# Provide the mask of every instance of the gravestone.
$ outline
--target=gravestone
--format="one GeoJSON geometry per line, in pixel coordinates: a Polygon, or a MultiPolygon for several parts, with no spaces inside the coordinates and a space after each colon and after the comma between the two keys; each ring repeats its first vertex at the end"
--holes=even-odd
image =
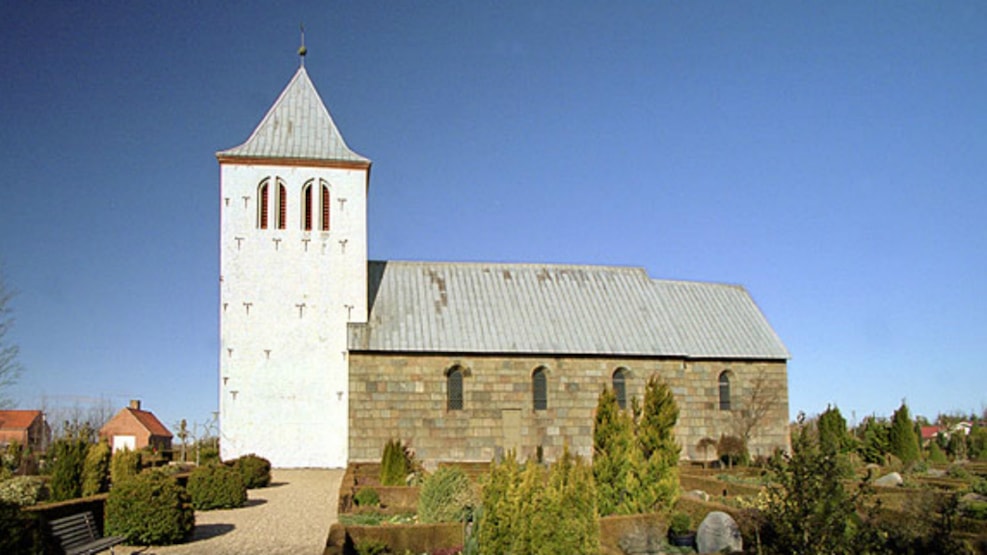
{"type": "Polygon", "coordinates": [[[874,486],[887,487],[892,487],[901,486],[903,483],[903,478],[899,473],[895,472],[890,473],[881,477],[874,481],[874,486]]]}
{"type": "Polygon", "coordinates": [[[730,552],[743,550],[743,544],[741,534],[737,523],[729,514],[719,511],[713,511],[707,515],[698,528],[696,539],[698,553],[716,553],[726,550],[730,552]]]}

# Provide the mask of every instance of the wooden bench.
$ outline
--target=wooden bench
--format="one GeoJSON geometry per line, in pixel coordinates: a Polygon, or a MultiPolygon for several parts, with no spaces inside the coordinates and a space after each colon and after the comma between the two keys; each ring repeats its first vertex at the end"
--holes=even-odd
{"type": "Polygon", "coordinates": [[[52,533],[66,555],[87,555],[94,554],[109,550],[113,553],[113,547],[124,542],[125,536],[102,537],[97,529],[95,520],[91,511],[81,513],[53,520],[49,523],[52,533]]]}

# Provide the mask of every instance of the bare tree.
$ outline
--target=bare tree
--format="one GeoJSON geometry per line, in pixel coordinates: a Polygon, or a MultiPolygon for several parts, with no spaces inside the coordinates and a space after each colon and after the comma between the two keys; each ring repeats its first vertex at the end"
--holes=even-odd
{"type": "Polygon", "coordinates": [[[779,388],[771,386],[766,370],[762,366],[753,378],[749,389],[750,393],[746,398],[739,410],[733,411],[735,432],[748,445],[754,432],[780,404],[781,394],[779,388]]]}
{"type": "Polygon", "coordinates": [[[10,408],[14,403],[8,392],[9,388],[16,384],[21,372],[21,367],[17,359],[19,352],[19,347],[11,342],[7,335],[13,324],[11,301],[13,297],[13,292],[7,288],[4,276],[0,272],[0,408],[10,408]]]}

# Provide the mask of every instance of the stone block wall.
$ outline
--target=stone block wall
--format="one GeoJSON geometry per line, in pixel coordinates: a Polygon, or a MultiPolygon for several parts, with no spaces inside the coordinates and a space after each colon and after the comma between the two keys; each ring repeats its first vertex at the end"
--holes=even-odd
{"type": "MultiPolygon", "coordinates": [[[[558,458],[565,444],[574,452],[588,458],[592,455],[593,415],[601,388],[612,385],[612,374],[618,367],[628,370],[627,397],[642,398],[647,379],[655,373],[670,384],[681,412],[675,435],[682,446],[682,458],[701,460],[702,454],[695,446],[703,437],[718,439],[722,434],[735,435],[755,390],[774,397],[771,409],[752,435],[751,455],[767,455],[776,448],[788,448],[788,406],[786,362],[782,361],[706,361],[660,358],[570,357],[495,355],[451,355],[364,353],[350,352],[349,457],[351,461],[379,461],[384,444],[393,437],[408,442],[421,460],[434,467],[439,461],[488,461],[515,447],[521,460],[538,455],[539,447],[546,461],[558,458]],[[447,410],[446,372],[456,365],[464,370],[462,410],[447,410]],[[548,409],[533,411],[532,372],[541,366],[547,370],[548,409]],[[726,370],[731,378],[731,410],[719,410],[719,375],[726,370]]],[[[715,457],[715,449],[706,455],[715,457]]]]}

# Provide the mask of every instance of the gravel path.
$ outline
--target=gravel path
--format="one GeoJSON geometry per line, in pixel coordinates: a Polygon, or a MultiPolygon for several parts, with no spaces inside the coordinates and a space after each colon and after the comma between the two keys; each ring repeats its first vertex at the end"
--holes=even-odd
{"type": "Polygon", "coordinates": [[[248,506],[232,510],[196,511],[196,526],[193,538],[186,543],[174,546],[117,548],[117,553],[132,553],[146,555],[167,555],[204,554],[215,555],[238,554],[281,554],[322,555],[330,525],[336,521],[338,493],[344,470],[288,469],[274,469],[271,487],[248,491],[248,506]]]}

